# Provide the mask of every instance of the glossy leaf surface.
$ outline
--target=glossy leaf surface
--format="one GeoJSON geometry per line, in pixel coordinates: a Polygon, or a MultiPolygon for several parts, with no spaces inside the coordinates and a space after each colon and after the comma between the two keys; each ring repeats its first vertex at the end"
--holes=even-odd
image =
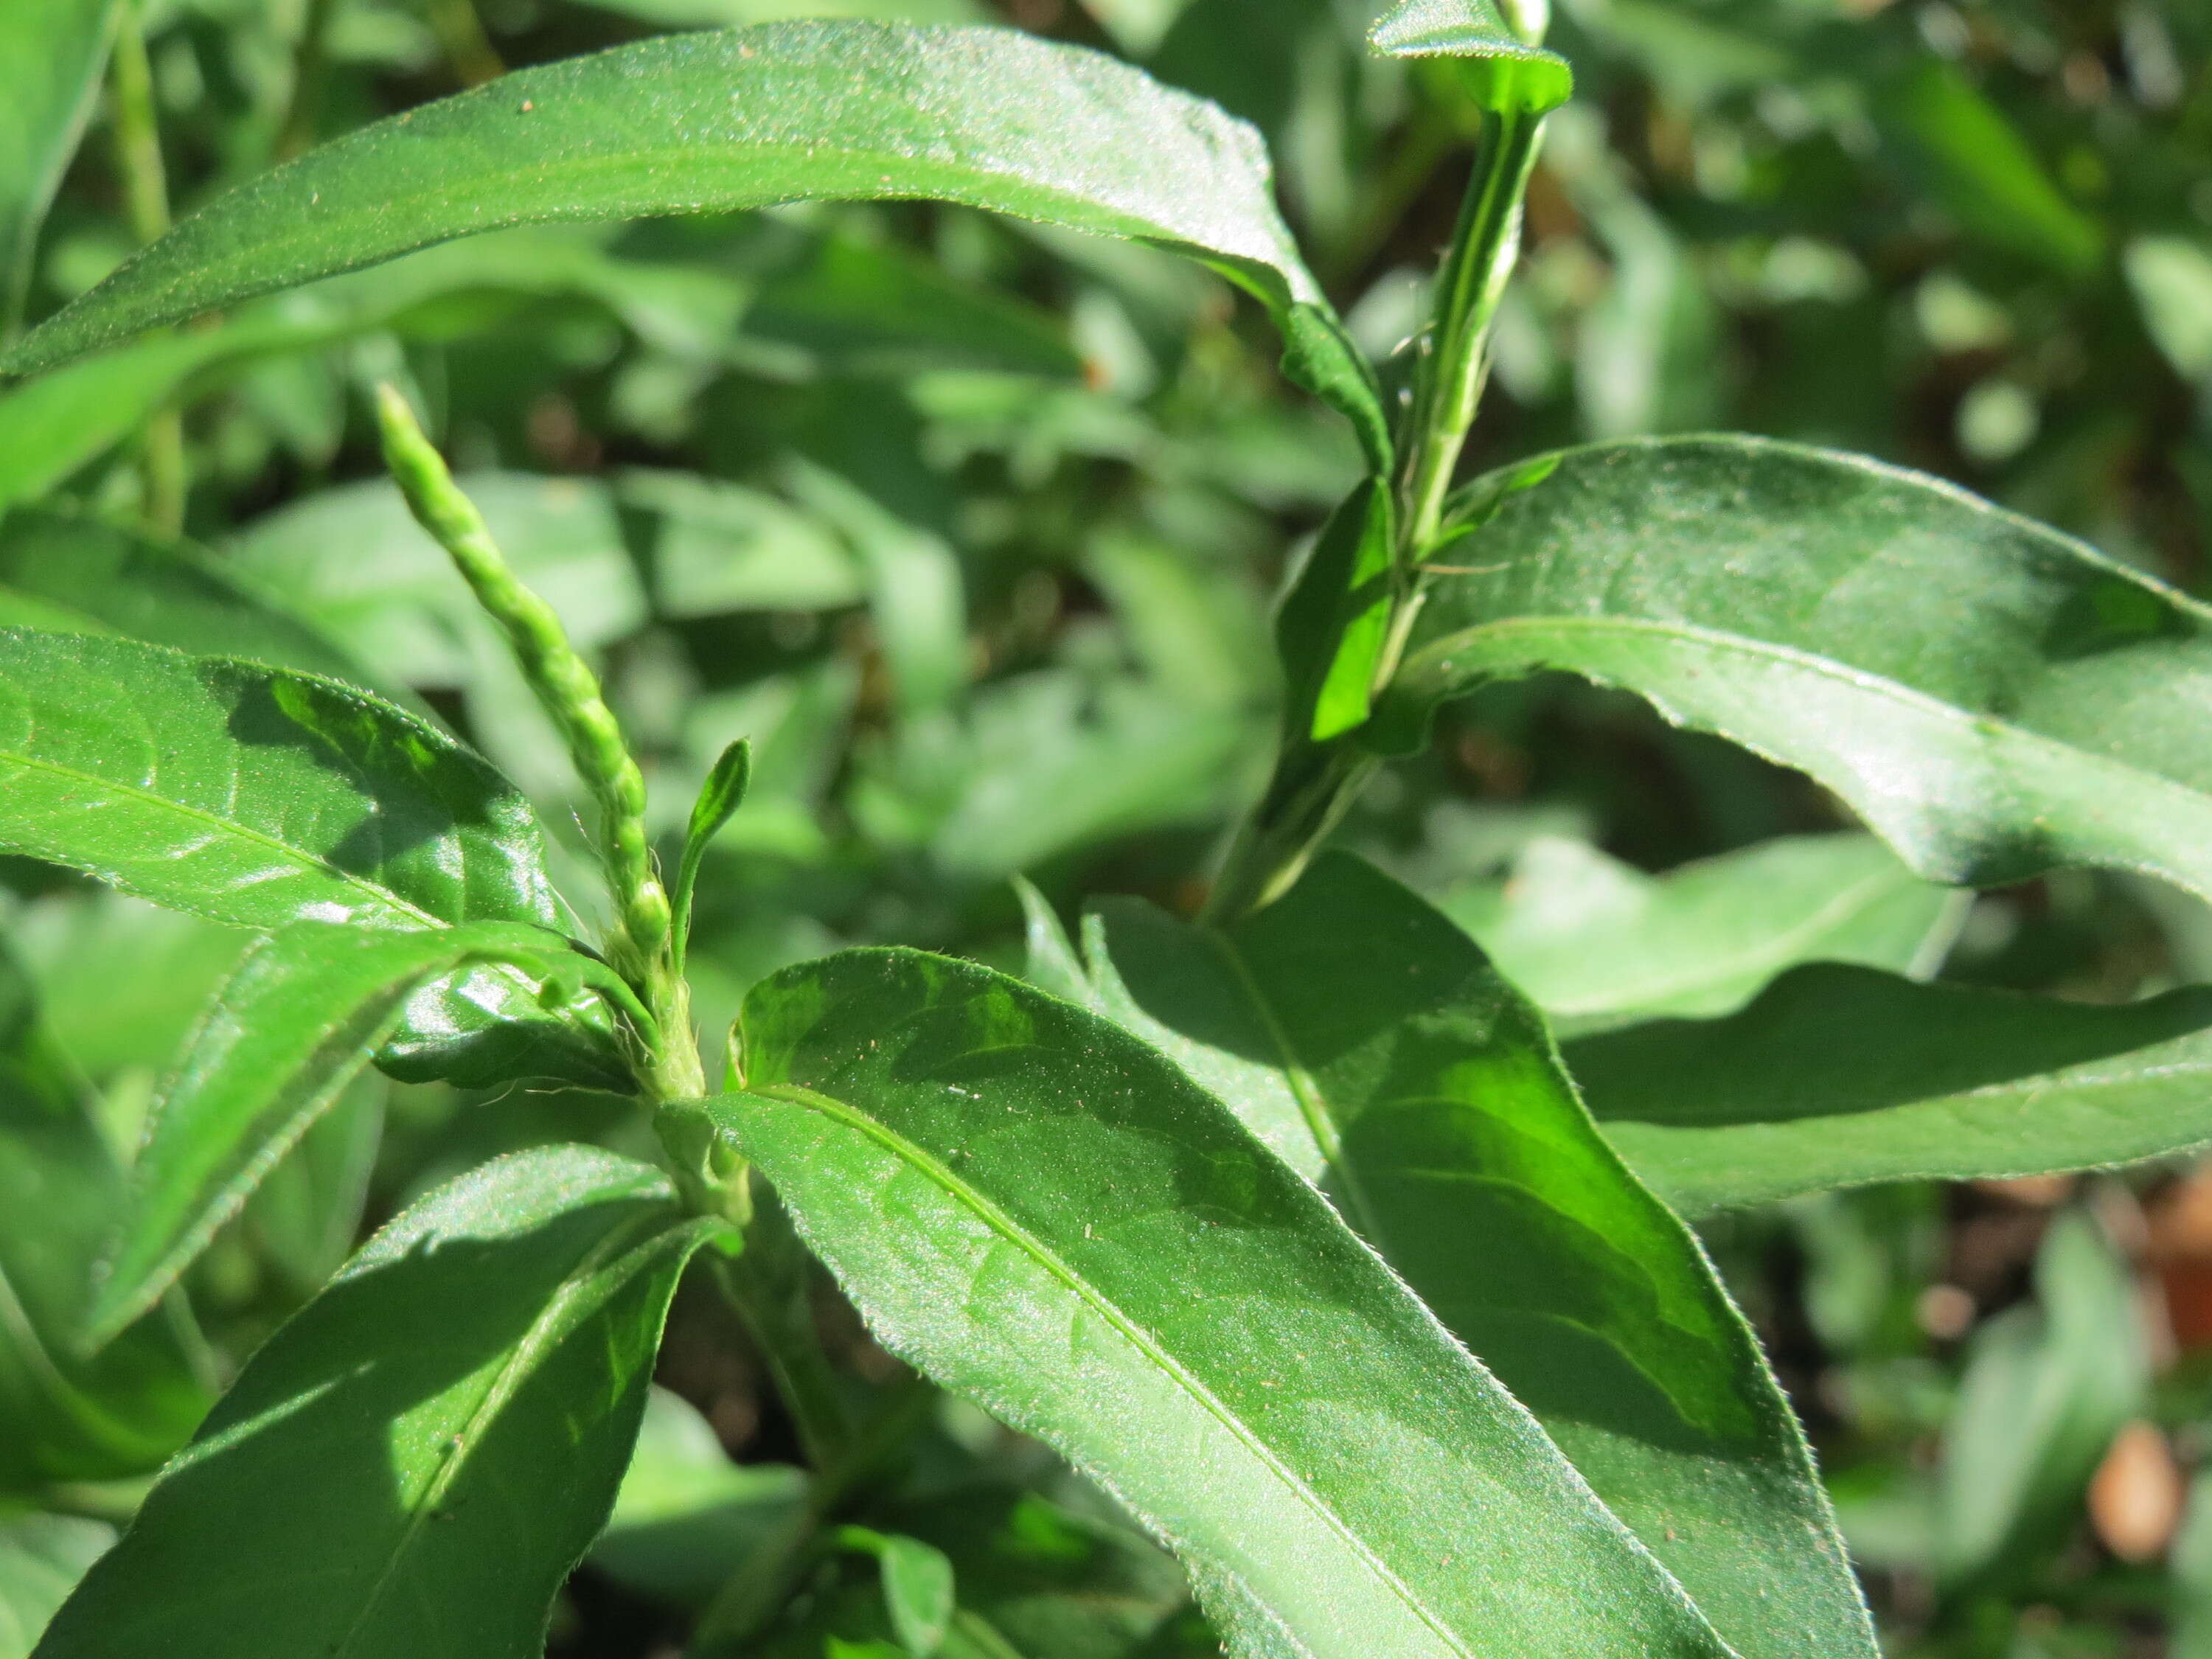
{"type": "Polygon", "coordinates": [[[1595,1490],[1678,1577],[1735,1650],[1750,1659],[1779,1659],[1810,1643],[1821,1654],[1873,1653],[1872,1635],[1803,1439],[1750,1334],[1686,1228],[1634,1180],[1597,1133],[1557,1061],[1543,1024],[1447,918],[1364,862],[1331,854],[1279,901],[1224,931],[1199,930],[1134,902],[1108,902],[1091,918],[1092,973],[1109,1012],[1174,1056],[1301,1173],[1325,1187],[1344,1214],[1471,1351],[1536,1415],[1595,1490]]]}
{"type": "Polygon", "coordinates": [[[94,1303],[89,1322],[95,1338],[106,1337],[140,1316],[161,1294],[360,1072],[397,1025],[416,989],[471,961],[557,957],[564,943],[556,935],[510,923],[394,933],[301,921],[265,937],[249,951],[204,1018],[178,1069],[155,1104],[134,1173],[131,1218],[94,1303]]]}
{"type": "Polygon", "coordinates": [[[1232,264],[1284,307],[1320,299],[1270,200],[1268,161],[1250,130],[1109,58],[1007,32],[817,21],[653,41],[532,70],[357,131],[236,191],[187,222],[33,337],[7,361],[17,373],[51,364],[112,339],[461,235],[518,223],[744,209],[801,199],[933,198],[1172,247],[1232,264]]]}
{"type": "Polygon", "coordinates": [[[2123,1163],[2212,1142],[2212,991],[2193,987],[2126,1006],[2082,1005],[1951,984],[1920,984],[1863,968],[1817,965],[1791,972],[1739,1013],[1716,1021],[1668,1020],[1588,1036],[1567,1045],[1566,1060],[1612,1141],[1655,1188],[1691,1214],[1836,1187],[1888,1179],[2009,1177],[2123,1163]]]}
{"type": "Polygon", "coordinates": [[[1236,1653],[1311,1656],[1721,1655],[1723,1646],[1644,1551],[1600,1507],[1530,1419],[1341,1225],[1322,1200],[1158,1052],[1100,1018],[979,967],[905,951],[866,950],[788,969],[754,990],[745,1009],[751,1088],[703,1109],[762,1169],[885,1344],[1013,1425],[1042,1437],[1108,1486],[1181,1553],[1236,1653]]]}
{"type": "Polygon", "coordinates": [[[1505,977],[1541,1007],[1557,1030],[1585,1030],[1664,1015],[1707,1016],[1735,1012],[1779,973],[1807,961],[1850,962],[1899,971],[1936,966],[1955,933],[1959,896],[1913,877],[1875,837],[1856,834],[1786,837],[1678,868],[1656,878],[1581,842],[1543,837],[1526,847],[1503,882],[1458,884],[1445,895],[1441,907],[1476,938],[1505,977]]]}
{"type": "Polygon", "coordinates": [[[480,1169],[428,1197],[375,1237],[322,1294],[257,1353],[191,1447],[168,1467],[121,1543],[96,1566],[37,1649],[41,1659],[166,1659],[173,1655],[416,1655],[427,1659],[536,1659],[554,1592],[605,1520],[635,1437],[665,1309],[683,1264],[701,1239],[654,1170],[595,1150],[567,1146],[517,1155],[480,1169]]]}
{"type": "Polygon", "coordinates": [[[1924,878],[1953,885],[2001,885],[2075,864],[2156,873],[2202,894],[2212,891],[2212,611],[2081,544],[1925,477],[1854,458],[1745,437],[1626,442],[1568,453],[1543,483],[1510,496],[1466,550],[1474,574],[1441,578],[1431,591],[1397,695],[1392,738],[1409,737],[1419,709],[1472,684],[1554,667],[1638,692],[1677,724],[1717,732],[1814,777],[1841,796],[1924,878]]]}
{"type": "Polygon", "coordinates": [[[11,955],[0,952],[0,1493],[20,1492],[51,1482],[117,1479],[150,1471],[185,1439],[208,1404],[179,1333],[159,1317],[126,1332],[96,1357],[83,1356],[76,1341],[99,1258],[125,1209],[124,1176],[92,1116],[89,1093],[62,1056],[41,1018],[29,979],[11,955]]]}
{"type": "Polygon", "coordinates": [[[0,847],[71,866],[157,902],[246,927],[276,927],[298,919],[404,928],[479,919],[556,923],[536,823],[527,806],[491,769],[439,731],[368,693],[317,678],[115,640],[0,628],[0,847]]]}

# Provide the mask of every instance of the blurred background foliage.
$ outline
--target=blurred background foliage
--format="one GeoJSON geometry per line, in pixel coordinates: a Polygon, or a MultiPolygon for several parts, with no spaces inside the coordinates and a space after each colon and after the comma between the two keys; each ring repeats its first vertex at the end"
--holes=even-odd
{"type": "MultiPolygon", "coordinates": [[[[0,620],[118,632],[341,671],[434,710],[573,829],[576,780],[460,585],[380,477],[364,390],[392,378],[417,397],[516,562],[603,664],[671,828],[722,744],[749,733],[760,750],[754,799],[712,853],[692,962],[710,1032],[762,974],[847,942],[905,941],[1020,966],[1019,873],[1066,909],[1091,891],[1140,891],[1188,910],[1219,833],[1267,759],[1273,698],[1266,611],[1285,568],[1358,470],[1346,433],[1279,383],[1262,320],[1220,283],[1164,257],[939,207],[884,205],[500,233],[260,302],[0,395],[0,620]]],[[[1559,0],[1551,37],[1577,65],[1578,96],[1552,121],[1472,465],[1592,438],[1726,427],[1863,451],[1949,477],[2204,595],[2212,514],[2212,8],[2187,0],[1559,0]]],[[[1867,1188],[1718,1218],[1705,1231],[1810,1425],[1891,1649],[1900,1655],[2212,1656],[2212,1171],[2180,1164],[2088,1179],[1867,1188]]],[[[1430,755],[1382,779],[1342,833],[1443,902],[1572,1033],[1654,1012],[1728,1012],[1793,963],[1831,959],[2109,1001],[2212,976],[2212,913],[2147,882],[2071,874],[1972,900],[1917,883],[1814,785],[1594,687],[1555,678],[1492,690],[1449,712],[1430,755]]],[[[1121,53],[1257,123],[1278,156],[1285,208],[1364,345],[1387,361],[1413,330],[1465,174],[1472,116],[1449,83],[1364,55],[1366,0],[149,0],[102,83],[42,234],[0,249],[28,321],[93,284],[163,221],[316,141],[500,72],[664,31],[822,14],[1007,23],[1121,53]]],[[[1208,1651],[1173,1568],[1069,1474],[969,1413],[925,1401],[936,1426],[882,1499],[883,1525],[945,1551],[971,1606],[1021,1653],[1079,1658],[1208,1651]]],[[[657,1653],[795,1496],[792,1438],[739,1333],[705,1299],[681,1303],[647,1437],[613,1528],[562,1603],[556,1654],[657,1653]]],[[[407,1197],[487,1154],[540,1141],[635,1134],[611,1103],[582,1092],[475,1096],[376,1079],[308,1139],[198,1273],[198,1363],[220,1377],[407,1197]]],[[[19,864],[7,867],[6,931],[117,1152],[240,937],[19,864]]],[[[132,1498],[126,1463],[93,1458],[0,1532],[0,1581],[60,1581],[132,1498]]],[[[822,1567],[774,1653],[895,1654],[895,1561],[866,1540],[822,1567]]],[[[823,1285],[816,1311],[875,1387],[905,1386],[823,1285]]]]}

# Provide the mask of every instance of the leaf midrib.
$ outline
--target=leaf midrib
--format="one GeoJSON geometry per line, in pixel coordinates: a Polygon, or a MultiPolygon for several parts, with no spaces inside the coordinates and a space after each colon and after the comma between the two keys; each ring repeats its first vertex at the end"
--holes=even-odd
{"type": "Polygon", "coordinates": [[[206,824],[235,839],[273,850],[302,871],[321,873],[336,884],[357,890],[398,915],[430,928],[444,928],[453,925],[412,903],[391,890],[253,828],[157,793],[143,786],[125,784],[55,762],[12,750],[0,753],[0,764],[48,772],[58,777],[115,794],[130,796],[179,817],[206,824]]]}
{"type": "MultiPolygon", "coordinates": [[[[2004,738],[2137,781],[2178,796],[2194,811],[2204,811],[2212,801],[2194,786],[2128,761],[2074,744],[1990,714],[1977,712],[1904,683],[1814,651],[1760,641],[1694,623],[1656,619],[1534,614],[1478,623],[1424,645],[1412,669],[1443,670],[1438,696],[1451,696],[1461,683],[1449,675],[1449,659],[1456,651],[1480,648],[1486,639],[1517,633],[1646,634],[1699,645],[1714,651],[1780,662],[1957,725],[1976,729],[1977,734],[2004,738]]],[[[1593,678],[1607,678],[1600,670],[1585,670],[1593,678]]],[[[1656,701],[1659,693],[1641,693],[1656,701]]]]}
{"type": "Polygon", "coordinates": [[[648,1231],[674,1232],[665,1214],[647,1213],[618,1224],[568,1271],[561,1285],[501,1364],[483,1396],[459,1430],[447,1438],[447,1452],[432,1480],[422,1488],[380,1574],[368,1591],[349,1630],[329,1659],[344,1659],[352,1653],[415,1544],[479,1445],[480,1433],[510,1405],[545,1350],[568,1334],[565,1316],[574,1303],[586,1293],[597,1272],[648,1231]]]}
{"type": "Polygon", "coordinates": [[[1478,1658],[1346,1520],[1220,1400],[1155,1340],[1005,1210],[921,1147],[855,1108],[799,1085],[775,1084],[755,1086],[750,1092],[820,1113],[871,1139],[930,1182],[1058,1280],[1211,1416],[1341,1540],[1352,1554],[1452,1652],[1469,1659],[1478,1658]]]}

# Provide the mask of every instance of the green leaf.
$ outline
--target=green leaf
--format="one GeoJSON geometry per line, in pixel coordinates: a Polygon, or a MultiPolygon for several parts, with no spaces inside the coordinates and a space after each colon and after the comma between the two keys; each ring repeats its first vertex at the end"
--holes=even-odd
{"type": "Polygon", "coordinates": [[[362,673],[349,655],[313,627],[293,616],[225,563],[190,544],[161,540],[77,514],[26,507],[0,518],[0,620],[17,604],[36,603],[44,619],[34,624],[44,629],[120,635],[200,654],[233,656],[358,682],[362,673]]]}
{"type": "Polygon", "coordinates": [[[1530,1654],[1719,1656],[1726,1650],[1645,1552],[1595,1502],[1539,1430],[1302,1182],[1158,1052],[1101,1019],[978,966],[899,951],[860,951],[785,971],[753,991],[744,1018],[752,1089],[696,1108],[754,1158],[887,1346],[1097,1476],[1182,1555],[1236,1652],[1340,1659],[1530,1654]]]}
{"type": "Polygon", "coordinates": [[[667,1303],[705,1224],[684,1219],[658,1172],[593,1149],[561,1146],[508,1157],[441,1188],[377,1235],[324,1292],[256,1354],[195,1440],[167,1469],[125,1537],[61,1611],[38,1651],[40,1659],[162,1659],[172,1654],[410,1656],[428,1659],[537,1655],[554,1593],[606,1518],[635,1437],[667,1303]]]}
{"type": "Polygon", "coordinates": [[[1751,1334],[1684,1225],[1638,1183],[1597,1133],[1562,1070],[1541,1022],[1449,920],[1369,866],[1338,854],[1322,858],[1285,897],[1226,930],[1198,929],[1134,901],[1107,902],[1089,921],[1094,980],[1115,1018],[1173,1056],[1299,1173],[1325,1187],[1343,1214],[1543,1425],[1601,1498],[1680,1582],[1729,1645],[1746,1659],[1776,1659],[1800,1650],[1873,1656],[1873,1636],[1804,1440],[1751,1334]]]}
{"type": "Polygon", "coordinates": [[[498,922],[397,933],[302,921],[267,936],[250,949],[208,1012],[155,1107],[134,1171],[131,1218],[87,1321],[96,1341],[134,1322],[167,1290],[276,1164],[334,1103],[398,1024],[416,989],[474,960],[538,962],[562,954],[566,941],[538,929],[498,922]]]}
{"type": "Polygon", "coordinates": [[[2212,254],[2199,240],[2179,236],[2144,236],[2130,242],[2124,254],[2124,270],[2147,329],[2179,374],[2193,383],[2212,380],[2212,254]]]}
{"type": "Polygon", "coordinates": [[[796,17],[852,17],[890,22],[969,23],[986,21],[976,0],[586,0],[586,3],[664,27],[723,27],[787,20],[796,17]]]}
{"type": "Polygon", "coordinates": [[[750,739],[741,738],[727,746],[717,759],[696,799],[689,820],[677,878],[670,891],[673,915],[672,936],[678,970],[681,973],[687,951],[694,896],[700,869],[710,843],[742,806],[752,774],[752,750],[750,739]]]}
{"type": "Polygon", "coordinates": [[[1505,25],[1494,0],[1399,0],[1374,26],[1370,40],[1376,51],[1388,57],[1441,57],[1469,60],[1462,69],[1467,83],[1482,106],[1493,111],[1540,114],[1566,101],[1573,88],[1572,72],[1564,58],[1522,41],[1505,25]]]}
{"type": "Polygon", "coordinates": [[[1267,161],[1250,130],[1106,57],[1006,32],[813,21],[650,41],[531,70],[351,133],[212,204],[44,326],[5,361],[14,373],[42,368],[121,337],[459,236],[510,224],[741,209],[800,199],[934,198],[1173,248],[1229,266],[1278,307],[1323,302],[1271,203],[1267,161]]]}
{"type": "Polygon", "coordinates": [[[1809,961],[1849,962],[1899,971],[1933,971],[1955,934],[1960,896],[1916,878],[1875,836],[1846,834],[1784,837],[1651,877],[1578,841],[1542,836],[1524,848],[1503,881],[1456,884],[1440,906],[1475,938],[1505,977],[1540,1006],[1556,1030],[1584,1030],[1665,1015],[1705,1017],[1735,1012],[1780,972],[1809,961]]]}
{"type": "Polygon", "coordinates": [[[1954,218],[1978,240],[2078,278],[2094,271],[2104,249],[2103,228],[2061,193],[2016,127],[1956,66],[1923,52],[1912,55],[1912,68],[1869,99],[1869,110],[1913,171],[1954,218]]]}
{"type": "Polygon", "coordinates": [[[606,1528],[592,1547],[590,1564],[623,1585],[659,1600],[696,1608],[704,1607],[736,1567],[803,1510],[808,1485],[805,1472],[786,1464],[736,1464],[730,1460],[710,1424],[680,1397],[655,1387],[647,1402],[641,1427],[606,1528]]]}
{"type": "Polygon", "coordinates": [[[2194,987],[2120,1007],[2087,1005],[1948,984],[1918,984],[1864,968],[1801,967],[1728,1019],[1662,1021],[1585,1037],[1567,1045],[1565,1059],[1613,1143],[1668,1201],[1692,1215],[1838,1186],[1900,1179],[2005,1177],[2124,1163],[2212,1142],[2212,990],[2194,987]]]}
{"type": "Polygon", "coordinates": [[[552,927],[558,920],[530,808],[495,774],[443,733],[365,691],[306,675],[120,641],[0,628],[0,848],[70,866],[152,901],[241,926],[267,929],[302,919],[411,929],[470,920],[514,920],[552,927]]]}
{"type": "Polygon", "coordinates": [[[1625,442],[1567,453],[1545,483],[1512,496],[1468,546],[1471,574],[1437,580],[1403,672],[1374,723],[1378,745],[1403,745],[1437,701],[1481,683],[1555,667],[1640,693],[1676,724],[1717,732],[1814,777],[1844,799],[1920,875],[1950,885],[2002,885],[2074,864],[2158,873],[2200,894],[2212,894],[2212,730],[2196,716],[2193,687],[2212,674],[2211,610],[2061,534],[1999,510],[1933,479],[1856,459],[1747,437],[1625,442]]]}
{"type": "Polygon", "coordinates": [[[886,1610],[900,1644],[910,1659],[931,1659],[943,1643],[957,1607],[953,1567],[943,1552],[916,1539],[851,1525],[840,1528],[835,1535],[839,1546],[869,1555],[878,1563],[886,1610]]]}
{"type": "Polygon", "coordinates": [[[51,1514],[32,1513],[0,1519],[0,1659],[27,1659],[52,1616],[92,1565],[115,1541],[115,1528],[103,1522],[51,1514]]]}
{"type": "Polygon", "coordinates": [[[115,1479],[152,1470],[189,1435],[208,1403],[180,1329],[164,1316],[129,1330],[95,1358],[82,1355],[75,1340],[92,1290],[94,1263],[125,1210],[124,1176],[92,1116],[91,1102],[44,1028],[29,981],[9,954],[0,951],[0,1492],[16,1492],[52,1482],[115,1479]]]}
{"type": "Polygon", "coordinates": [[[19,318],[32,273],[39,229],[94,104],[118,6],[118,0],[12,0],[0,21],[0,337],[10,332],[19,318]]]}
{"type": "Polygon", "coordinates": [[[763,492],[715,479],[680,472],[634,470],[617,475],[617,497],[623,508],[648,519],[645,532],[655,612],[662,617],[685,619],[747,611],[827,611],[857,604],[866,595],[860,571],[842,542],[828,526],[763,492]]]}
{"type": "Polygon", "coordinates": [[[2036,1258],[2035,1283],[2039,1305],[2010,1308],[1978,1329],[1942,1441],[1936,1499],[1937,1576],[1953,1586],[1988,1575],[2023,1580],[2037,1553],[2062,1545],[2077,1523],[2083,1492],[2119,1428],[2144,1411],[2150,1389],[2150,1343],[2133,1276],[2087,1215],[2070,1212],[2054,1221],[2036,1258]]]}

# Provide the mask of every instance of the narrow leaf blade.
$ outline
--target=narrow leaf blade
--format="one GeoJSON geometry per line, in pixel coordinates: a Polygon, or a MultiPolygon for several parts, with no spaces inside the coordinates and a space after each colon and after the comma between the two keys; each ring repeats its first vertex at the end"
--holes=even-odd
{"type": "Polygon", "coordinates": [[[2201,894],[2212,894],[2212,729],[2197,714],[2212,677],[2212,610],[2061,534],[1991,507],[1938,481],[1860,459],[1747,437],[1621,442],[1568,453],[1544,483],[1508,498],[1474,542],[1474,572],[1436,581],[1389,714],[1377,713],[1378,744],[1405,740],[1438,699],[1484,681],[1558,668],[1639,693],[1679,725],[1715,732],[1815,778],[1843,797],[1923,877],[1948,884],[1998,886],[2074,864],[2153,872],[2201,894]]]}
{"type": "Polygon", "coordinates": [[[1295,1650],[1316,1659],[1576,1653],[1717,1656],[1725,1650],[1663,1572],[1589,1493],[1534,1425],[1299,1181],[1161,1056],[1103,1020],[982,969],[910,951],[852,951],[776,975],[748,1000],[746,1025],[754,1088],[704,1108],[775,1182],[804,1231],[890,1346],[1017,1426],[1039,1435],[1104,1481],[1185,1557],[1240,1655],[1295,1650]]]}
{"type": "Polygon", "coordinates": [[[1656,1021],[1570,1042],[1565,1056],[1608,1138],[1656,1190],[1692,1215],[1845,1185],[1900,1179],[2006,1177],[2117,1164],[2212,1142],[2212,990],[2192,987],[2126,1006],[2089,1006],[1951,984],[1922,984],[1857,966],[1814,964],[1784,975],[1745,1010],[1722,1019],[1656,1021]]]}
{"type": "Polygon", "coordinates": [[[486,1166],[428,1196],[373,1239],[325,1291],[254,1357],[191,1447],[169,1466],[120,1544],[97,1565],[36,1650],[40,1659],[165,1659],[179,1652],[473,1659],[539,1652],[553,1594],[606,1518],[634,1439],[669,1297],[702,1231],[682,1218],[658,1172],[592,1148],[561,1147],[522,1153],[486,1166]]]}
{"type": "Polygon", "coordinates": [[[834,20],[659,40],[528,71],[350,134],[243,187],[194,216],[38,331],[6,361],[16,374],[47,366],[114,338],[459,236],[511,224],[741,209],[799,199],[934,198],[1194,252],[1233,267],[1283,305],[1321,298],[1272,204],[1266,155],[1251,130],[1112,59],[1005,30],[910,27],[834,20]]]}
{"type": "Polygon", "coordinates": [[[1675,1576],[1733,1649],[1747,1659],[1785,1659],[1809,1639],[1822,1655],[1875,1654],[1873,1633],[1803,1437],[1752,1335],[1686,1227],[1636,1181],[1598,1134],[1561,1067],[1540,1020],[1449,920],[1369,866],[1340,854],[1322,858],[1285,897],[1224,931],[1193,928],[1133,901],[1103,906],[1091,919],[1095,978],[1115,1017],[1174,1055],[1300,1172],[1326,1187],[1346,1218],[1540,1421],[1595,1491],[1675,1576]]]}

